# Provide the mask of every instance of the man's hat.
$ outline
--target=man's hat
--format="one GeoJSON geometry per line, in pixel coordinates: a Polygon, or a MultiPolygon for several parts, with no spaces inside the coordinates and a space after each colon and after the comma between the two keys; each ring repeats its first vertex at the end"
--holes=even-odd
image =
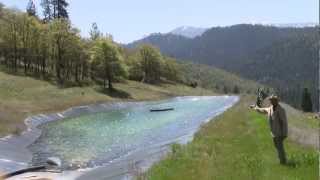
{"type": "Polygon", "coordinates": [[[270,101],[273,100],[279,101],[280,100],[278,96],[274,95],[269,96],[268,98],[270,101]]]}

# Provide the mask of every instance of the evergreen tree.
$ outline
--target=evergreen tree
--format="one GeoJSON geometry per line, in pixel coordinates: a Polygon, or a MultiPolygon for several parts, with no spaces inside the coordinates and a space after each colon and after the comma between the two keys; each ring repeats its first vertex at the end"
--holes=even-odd
{"type": "Polygon", "coordinates": [[[28,12],[26,13],[30,16],[36,16],[36,9],[35,5],[34,0],[29,0],[26,11],[28,12]]]}
{"type": "Polygon", "coordinates": [[[99,31],[97,24],[98,23],[93,23],[92,25],[92,29],[90,31],[90,36],[91,40],[96,40],[100,37],[104,35],[99,31]]]}
{"type": "Polygon", "coordinates": [[[301,106],[303,111],[306,112],[312,112],[313,108],[312,102],[311,95],[308,89],[309,88],[304,88],[302,96],[302,102],[301,106]]]}
{"type": "Polygon", "coordinates": [[[53,8],[53,16],[56,20],[56,18],[61,18],[68,19],[69,17],[67,9],[68,5],[69,5],[67,1],[65,0],[53,0],[51,1],[53,8]]]}
{"type": "Polygon", "coordinates": [[[43,9],[43,11],[44,21],[47,22],[51,21],[53,17],[53,13],[51,0],[42,0],[41,2],[41,6],[43,9]]]}

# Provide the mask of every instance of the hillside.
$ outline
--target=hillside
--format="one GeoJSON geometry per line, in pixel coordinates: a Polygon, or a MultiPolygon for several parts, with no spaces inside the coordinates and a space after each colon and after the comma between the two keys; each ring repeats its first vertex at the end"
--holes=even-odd
{"type": "Polygon", "coordinates": [[[130,47],[134,47],[142,43],[149,43],[160,48],[161,52],[167,55],[180,59],[191,60],[198,63],[213,65],[219,67],[228,67],[230,63],[240,61],[242,56],[245,56],[258,50],[267,47],[273,43],[302,33],[308,33],[313,32],[316,28],[279,28],[271,26],[241,24],[228,27],[215,27],[208,30],[200,36],[193,39],[190,39],[169,34],[155,34],[132,43],[127,46],[130,47]]]}
{"type": "MultiPolygon", "coordinates": [[[[274,43],[266,48],[264,48],[250,55],[246,58],[242,59],[241,63],[236,63],[229,67],[228,70],[236,73],[246,78],[251,79],[263,84],[267,84],[275,88],[287,102],[294,105],[299,108],[301,101],[301,96],[303,88],[306,87],[310,90],[314,100],[316,103],[317,85],[317,74],[319,66],[318,65],[318,48],[319,50],[318,42],[320,39],[318,34],[314,33],[302,34],[292,38],[274,43]]],[[[317,103],[314,104],[316,108],[317,103]]]]}
{"type": "Polygon", "coordinates": [[[129,44],[124,47],[131,48],[136,48],[140,46],[142,44],[151,44],[157,47],[161,50],[161,52],[169,56],[174,57],[178,57],[182,58],[184,56],[182,56],[186,50],[184,46],[185,46],[191,42],[192,40],[186,37],[180,35],[168,34],[155,33],[143,39],[129,44]]]}
{"type": "Polygon", "coordinates": [[[285,100],[296,107],[300,107],[300,98],[293,100],[290,98],[294,96],[298,97],[301,96],[301,92],[304,87],[312,89],[313,100],[316,102],[315,82],[317,61],[317,44],[319,37],[315,27],[296,28],[292,27],[281,27],[243,24],[227,27],[212,28],[206,31],[203,35],[193,39],[189,39],[172,35],[167,35],[157,34],[143,39],[128,45],[130,48],[142,43],[149,43],[159,47],[164,54],[180,59],[214,66],[253,80],[270,85],[277,90],[279,94],[283,95],[285,100]],[[290,92],[284,88],[288,88],[290,92]]]}
{"type": "Polygon", "coordinates": [[[182,77],[185,82],[196,82],[202,87],[213,90],[220,93],[234,93],[234,88],[238,88],[240,93],[245,93],[254,94],[257,89],[264,86],[257,83],[240,77],[236,75],[215,67],[201,64],[197,64],[189,62],[179,62],[180,68],[182,72],[182,77]]]}

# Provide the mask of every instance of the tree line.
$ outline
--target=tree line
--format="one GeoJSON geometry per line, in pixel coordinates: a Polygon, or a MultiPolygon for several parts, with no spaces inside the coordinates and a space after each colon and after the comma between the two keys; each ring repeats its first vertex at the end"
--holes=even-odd
{"type": "Polygon", "coordinates": [[[80,36],[80,30],[72,26],[69,17],[67,9],[68,3],[63,0],[43,0],[41,4],[43,11],[43,19],[39,19],[33,1],[29,1],[26,13],[13,9],[5,8],[3,4],[0,4],[0,64],[12,73],[22,73],[25,75],[38,77],[49,80],[53,80],[62,86],[70,84],[81,84],[93,81],[102,84],[106,88],[113,89],[112,83],[125,79],[130,79],[140,81],[147,83],[158,83],[162,80],[179,81],[179,69],[175,59],[169,58],[162,55],[158,49],[150,45],[143,45],[138,48],[131,50],[125,49],[114,41],[110,35],[105,35],[99,31],[97,24],[93,23],[90,33],[90,38],[84,38],[80,36]]]}

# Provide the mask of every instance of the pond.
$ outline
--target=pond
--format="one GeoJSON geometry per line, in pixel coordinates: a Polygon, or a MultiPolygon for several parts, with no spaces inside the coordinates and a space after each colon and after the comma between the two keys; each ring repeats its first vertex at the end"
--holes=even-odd
{"type": "Polygon", "coordinates": [[[123,103],[109,107],[106,111],[83,114],[44,124],[39,127],[42,131],[41,135],[29,148],[33,154],[33,166],[42,163],[49,157],[59,157],[62,161],[64,170],[71,170],[81,168],[93,167],[111,162],[138,150],[163,144],[170,144],[182,139],[180,137],[187,137],[194,134],[197,131],[201,124],[224,111],[238,101],[238,97],[232,96],[218,96],[214,97],[180,97],[154,102],[128,103],[123,103]],[[175,108],[171,111],[155,112],[150,112],[150,109],[160,109],[163,108],[175,108]]]}

